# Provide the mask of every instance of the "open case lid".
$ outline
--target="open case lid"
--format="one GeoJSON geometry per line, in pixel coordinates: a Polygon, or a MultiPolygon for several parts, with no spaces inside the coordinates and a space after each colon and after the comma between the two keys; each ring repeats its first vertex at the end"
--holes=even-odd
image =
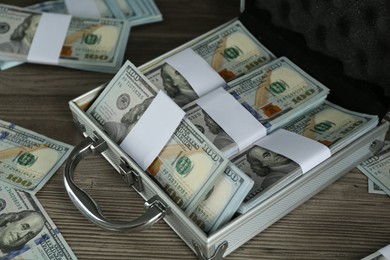
{"type": "Polygon", "coordinates": [[[390,5],[384,0],[373,1],[353,0],[334,1],[324,0],[313,1],[307,0],[271,0],[248,0],[241,2],[241,8],[245,7],[240,19],[251,32],[272,52],[277,56],[286,56],[312,76],[328,87],[331,91],[327,99],[332,102],[351,110],[369,114],[375,114],[382,118],[388,110],[390,95],[390,19],[390,5]]]}

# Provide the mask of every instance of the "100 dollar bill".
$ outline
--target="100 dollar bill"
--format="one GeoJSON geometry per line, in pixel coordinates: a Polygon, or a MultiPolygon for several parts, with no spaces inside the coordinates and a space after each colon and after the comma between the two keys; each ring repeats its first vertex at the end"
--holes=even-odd
{"type": "MultiPolygon", "coordinates": [[[[267,129],[267,133],[269,133],[323,102],[330,90],[311,77],[287,59],[283,57],[272,61],[265,65],[239,78],[228,83],[228,87],[227,91],[255,118],[267,129]]],[[[238,146],[234,141],[215,120],[194,101],[183,107],[187,116],[202,132],[215,145],[229,158],[238,153],[238,146]]],[[[222,110],[224,106],[219,106],[222,110]]],[[[232,122],[237,119],[232,118],[232,122]]]]}
{"type": "MultiPolygon", "coordinates": [[[[244,27],[240,21],[236,21],[226,25],[197,42],[184,45],[169,55],[173,55],[186,47],[191,49],[198,54],[227,82],[235,78],[243,75],[267,63],[276,57],[265,47],[244,27]]],[[[148,79],[159,89],[164,89],[171,98],[178,104],[182,106],[194,100],[198,97],[189,83],[178,71],[163,60],[158,60],[149,65],[142,70],[148,79]]]]}
{"type": "Polygon", "coordinates": [[[254,184],[243,201],[239,208],[239,213],[244,213],[262,202],[274,193],[279,190],[292,181],[300,176],[302,172],[300,167],[297,163],[282,155],[262,147],[254,144],[245,151],[235,156],[231,160],[232,163],[251,178],[254,182],[254,184]]]}
{"type": "MultiPolygon", "coordinates": [[[[378,122],[378,117],[364,114],[348,110],[333,104],[325,100],[324,103],[303,114],[285,125],[281,128],[303,136],[321,143],[329,148],[332,155],[374,128],[378,122]]],[[[231,160],[237,167],[250,176],[255,182],[252,189],[240,207],[239,212],[244,213],[257,205],[292,181],[301,176],[302,171],[299,165],[290,159],[284,156],[254,144],[250,148],[234,157],[231,160]]]]}
{"type": "MultiPolygon", "coordinates": [[[[46,1],[37,3],[33,5],[27,7],[28,9],[43,12],[55,13],[70,14],[68,9],[66,0],[53,0],[51,1],[46,1]]],[[[109,3],[113,1],[105,0],[93,0],[94,4],[96,5],[96,10],[99,12],[90,17],[94,17],[115,18],[122,18],[122,17],[118,9],[111,7],[109,3]]],[[[88,10],[85,10],[85,13],[89,13],[88,10]]],[[[90,15],[82,15],[86,17],[90,15]]],[[[78,13],[82,12],[81,9],[78,13]]]]}
{"type": "Polygon", "coordinates": [[[7,183],[17,188],[34,194],[42,188],[45,183],[49,180],[67,158],[73,147],[63,143],[33,132],[10,123],[0,120],[0,181],[7,183]]]}
{"type": "MultiPolygon", "coordinates": [[[[99,14],[97,17],[108,18],[125,19],[131,22],[132,27],[148,23],[160,21],[162,20],[162,16],[153,0],[147,1],[142,1],[114,0],[98,0],[93,2],[95,3],[99,14]]],[[[62,14],[70,14],[66,4],[65,0],[55,0],[49,1],[42,2],[26,7],[28,9],[35,11],[62,14]]],[[[4,70],[21,64],[24,62],[18,61],[0,61],[0,70],[4,70]]],[[[81,15],[85,17],[89,15],[81,15]]],[[[82,12],[81,10],[76,13],[82,12]]],[[[96,15],[92,16],[96,18],[96,15]]]]}
{"type": "Polygon", "coordinates": [[[253,180],[233,164],[229,163],[228,167],[225,170],[223,175],[221,175],[212,188],[206,195],[204,199],[197,205],[187,208],[186,213],[201,229],[208,233],[211,233],[215,231],[221,226],[230,220],[254,184],[253,180]]]}
{"type": "Polygon", "coordinates": [[[94,102],[87,111],[87,114],[93,118],[108,134],[115,143],[121,143],[122,141],[145,111],[157,94],[158,90],[149,81],[131,62],[127,61],[94,102]]]}
{"type": "Polygon", "coordinates": [[[56,226],[45,211],[41,204],[33,195],[10,187],[0,182],[0,259],[61,259],[66,260],[77,259],[76,257],[56,226]]]}
{"type": "Polygon", "coordinates": [[[284,124],[300,114],[323,102],[329,92],[329,89],[306,73],[285,57],[281,57],[242,77],[228,83],[228,87],[227,91],[240,103],[260,122],[267,128],[267,132],[284,124]]]}
{"type": "Polygon", "coordinates": [[[333,154],[374,128],[378,123],[378,116],[365,114],[345,109],[330,102],[326,101],[324,103],[291,121],[281,128],[304,136],[317,141],[330,148],[331,152],[333,154]]]}
{"type": "Polygon", "coordinates": [[[162,21],[162,15],[154,1],[155,0],[118,0],[114,1],[108,1],[110,5],[114,5],[118,7],[123,17],[131,22],[132,26],[135,26],[155,22],[162,21]]]}
{"type": "Polygon", "coordinates": [[[228,161],[215,146],[204,137],[190,121],[184,118],[177,128],[168,142],[147,171],[152,175],[178,206],[184,209],[198,203],[198,202],[223,173],[227,165],[228,161]]]}
{"type": "MultiPolygon", "coordinates": [[[[130,23],[125,20],[112,19],[106,18],[84,18],[72,16],[61,51],[59,56],[58,65],[73,68],[112,73],[116,72],[121,66],[126,45],[130,29],[130,23]]],[[[0,38],[0,56],[1,60],[20,61],[28,61],[28,55],[38,27],[41,20],[42,13],[23,8],[6,5],[0,5],[0,24],[2,24],[0,38]]],[[[47,41],[51,41],[48,37],[47,41]]]]}
{"type": "MultiPolygon", "coordinates": [[[[226,159],[217,148],[202,135],[199,131],[188,119],[184,118],[179,125],[168,142],[155,160],[149,168],[148,171],[167,192],[178,205],[184,208],[199,199],[203,191],[212,185],[218,176],[222,174],[227,163],[226,159]]],[[[110,82],[96,100],[86,112],[101,127],[107,132],[111,139],[120,144],[140,118],[153,100],[157,93],[157,90],[133,64],[127,61],[121,69],[110,82]]]]}

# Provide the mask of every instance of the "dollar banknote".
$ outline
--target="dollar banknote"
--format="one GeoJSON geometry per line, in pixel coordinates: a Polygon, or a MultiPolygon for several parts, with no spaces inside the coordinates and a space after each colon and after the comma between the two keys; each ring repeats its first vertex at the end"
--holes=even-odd
{"type": "Polygon", "coordinates": [[[124,18],[130,21],[133,26],[141,25],[150,23],[162,21],[162,15],[156,4],[154,0],[117,0],[115,1],[109,1],[110,4],[118,6],[124,18]]]}
{"type": "Polygon", "coordinates": [[[386,142],[381,151],[377,154],[360,163],[357,167],[364,175],[381,189],[385,193],[390,196],[390,142],[386,142]]]}
{"type": "Polygon", "coordinates": [[[4,121],[0,120],[0,181],[14,187],[34,194],[42,188],[44,184],[48,181],[59,168],[67,158],[72,150],[72,146],[66,144],[52,139],[34,132],[4,121]]]}
{"type": "MultiPolygon", "coordinates": [[[[282,128],[286,130],[303,136],[321,143],[329,148],[331,154],[333,154],[371,130],[378,124],[378,117],[364,114],[348,110],[324,100],[324,103],[303,114],[285,125],[282,128]]],[[[254,185],[252,189],[241,205],[238,211],[244,213],[262,202],[270,196],[290,183],[302,175],[302,171],[299,165],[290,159],[284,156],[259,146],[255,142],[249,149],[233,157],[230,161],[254,180],[254,185]]]]}
{"type": "Polygon", "coordinates": [[[317,141],[328,147],[333,154],[371,130],[378,125],[379,120],[377,115],[370,115],[349,110],[336,105],[326,100],[324,103],[291,121],[281,128],[304,136],[317,141]]]}
{"type": "Polygon", "coordinates": [[[212,188],[206,195],[202,201],[197,205],[187,208],[186,213],[201,229],[207,233],[211,233],[215,231],[224,224],[230,220],[246,196],[253,185],[253,180],[234,165],[234,164],[230,163],[225,170],[223,175],[221,175],[212,188]]]}
{"type": "MultiPolygon", "coordinates": [[[[243,76],[228,83],[228,87],[227,91],[255,118],[267,129],[267,133],[269,133],[285,124],[289,121],[323,102],[329,93],[329,89],[310,76],[295,65],[285,57],[281,57],[243,76]]],[[[183,107],[190,121],[197,126],[207,138],[211,141],[229,158],[238,153],[238,146],[234,141],[215,120],[194,101],[183,107]]],[[[238,125],[241,119],[237,119],[232,118],[232,123],[236,120],[238,125]]]]}
{"type": "Polygon", "coordinates": [[[329,89],[325,86],[309,75],[285,57],[281,57],[246,75],[228,83],[228,92],[232,95],[258,120],[266,127],[268,132],[283,125],[298,115],[307,111],[323,102],[329,93],[329,89]]]}
{"type": "MultiPolygon", "coordinates": [[[[275,58],[275,56],[252,35],[239,20],[222,27],[218,30],[209,34],[196,42],[184,45],[169,55],[173,55],[185,48],[190,48],[196,53],[200,55],[215,71],[219,73],[226,82],[243,75],[257,68],[275,58]]],[[[192,87],[184,77],[174,68],[163,60],[159,60],[147,66],[142,69],[143,72],[152,83],[159,89],[165,89],[169,96],[174,100],[184,99],[188,103],[197,98],[192,87]]],[[[182,106],[186,104],[179,103],[182,106]]]]}
{"type": "Polygon", "coordinates": [[[90,16],[100,18],[110,18],[125,19],[131,22],[132,27],[153,22],[161,21],[162,17],[161,13],[153,0],[142,1],[136,0],[95,0],[94,2],[97,12],[98,13],[92,13],[87,10],[73,10],[77,8],[77,1],[73,0],[72,1],[64,0],[54,0],[52,1],[46,1],[37,3],[27,7],[29,9],[44,12],[68,14],[85,17],[90,16]]]}
{"type": "Polygon", "coordinates": [[[127,61],[106,87],[103,92],[99,95],[96,101],[88,108],[87,113],[90,116],[105,130],[113,141],[117,143],[121,143],[126,135],[127,135],[152,101],[157,94],[158,90],[148,80],[143,74],[139,72],[131,62],[127,61]]]}
{"type": "Polygon", "coordinates": [[[0,259],[70,259],[77,259],[73,252],[61,234],[58,228],[50,218],[38,200],[33,195],[11,187],[0,182],[0,259]]]}
{"type": "Polygon", "coordinates": [[[42,12],[54,13],[63,14],[68,14],[68,11],[64,0],[51,0],[53,1],[49,1],[39,2],[35,4],[27,6],[24,7],[27,8],[31,10],[42,12]]]}
{"type": "Polygon", "coordinates": [[[80,10],[76,13],[72,13],[72,1],[62,0],[53,0],[51,1],[46,1],[37,3],[26,7],[27,9],[43,12],[56,13],[76,15],[79,15],[83,17],[109,18],[117,18],[121,20],[122,16],[117,8],[110,6],[111,1],[105,0],[94,0],[95,8],[98,12],[93,14],[87,10],[80,10]],[[81,11],[84,15],[80,15],[81,11]]]}
{"type": "Polygon", "coordinates": [[[274,193],[279,190],[302,174],[301,168],[297,163],[282,155],[262,147],[255,143],[245,151],[235,156],[230,161],[250,177],[255,183],[244,199],[238,210],[240,213],[244,213],[262,202],[274,193]]]}
{"type": "MultiPolygon", "coordinates": [[[[67,6],[65,0],[55,0],[51,1],[46,1],[37,3],[26,7],[28,9],[40,12],[56,13],[61,14],[69,14],[77,16],[88,17],[114,18],[119,19],[125,19],[130,22],[132,27],[154,22],[162,21],[162,15],[157,6],[153,0],[143,1],[115,0],[98,0],[94,2],[98,11],[98,14],[91,14],[88,12],[80,13],[84,10],[78,10],[77,14],[72,12],[67,6]]],[[[3,70],[17,66],[23,63],[22,61],[0,61],[0,70],[3,70]]]]}
{"type": "MultiPolygon", "coordinates": [[[[65,37],[58,60],[58,65],[71,68],[110,73],[115,73],[120,67],[122,63],[125,50],[130,29],[130,23],[125,20],[119,19],[79,17],[72,16],[65,37]]],[[[24,8],[0,4],[0,22],[1,26],[0,43],[0,59],[3,61],[19,61],[24,62],[28,61],[31,45],[36,35],[37,29],[40,25],[42,13],[24,8]]],[[[38,59],[33,62],[41,63],[38,59]]]]}
{"type": "Polygon", "coordinates": [[[196,205],[203,196],[218,179],[223,173],[228,161],[220,152],[217,148],[212,145],[198,130],[192,123],[184,118],[166,145],[148,169],[147,172],[154,177],[157,181],[173,200],[178,205],[183,209],[196,205]]]}
{"type": "MultiPolygon", "coordinates": [[[[186,113],[186,117],[207,137],[209,141],[213,143],[216,147],[222,151],[224,155],[228,158],[237,153],[238,151],[238,146],[235,142],[211,116],[207,113],[195,102],[192,102],[182,108],[186,113]]],[[[232,121],[236,119],[232,119],[232,121]]]]}
{"type": "MultiPolygon", "coordinates": [[[[193,124],[188,119],[184,118],[179,125],[166,145],[148,169],[148,171],[167,192],[178,205],[184,208],[197,201],[205,190],[213,184],[219,175],[221,175],[227,164],[227,160],[215,146],[205,138],[193,124]]],[[[111,139],[120,144],[149,106],[157,94],[157,90],[149,81],[131,62],[127,61],[87,111],[87,114],[103,129],[107,132],[111,139]]]]}

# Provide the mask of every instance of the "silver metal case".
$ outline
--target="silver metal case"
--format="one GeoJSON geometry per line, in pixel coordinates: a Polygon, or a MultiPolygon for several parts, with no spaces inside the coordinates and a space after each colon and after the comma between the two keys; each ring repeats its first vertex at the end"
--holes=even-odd
{"type": "MultiPolygon", "coordinates": [[[[185,214],[155,182],[115,143],[86,115],[85,110],[101,92],[106,85],[103,85],[70,101],[69,105],[76,125],[86,138],[80,145],[76,147],[66,163],[64,176],[65,186],[71,199],[75,205],[89,220],[105,229],[123,231],[136,231],[149,228],[162,218],[196,254],[199,259],[221,259],[226,256],[326,187],[349,171],[362,161],[376,153],[381,147],[390,123],[384,122],[368,133],[335,154],[270,197],[262,203],[244,214],[236,217],[211,235],[206,234],[191,220],[185,214]],[[104,217],[95,201],[74,183],[73,178],[78,162],[90,153],[101,153],[128,185],[138,192],[145,201],[145,214],[134,220],[126,223],[110,221],[104,217]]],[[[159,57],[140,67],[141,71],[147,69],[149,65],[168,57],[172,53],[185,49],[194,42],[212,33],[220,28],[219,27],[159,57]]],[[[241,8],[245,7],[245,1],[241,1],[241,8]]]]}
{"type": "Polygon", "coordinates": [[[136,231],[148,228],[162,218],[197,255],[199,259],[221,259],[261,232],[301,204],[342,176],[363,160],[371,156],[380,149],[389,126],[387,122],[382,123],[372,131],[355,141],[284,188],[259,205],[248,212],[235,218],[214,233],[208,236],[195,224],[183,212],[155,182],[116,144],[88,117],[83,109],[95,99],[105,86],[101,86],[69,102],[75,123],[87,139],[76,148],[68,160],[65,167],[65,186],[73,202],[86,217],[97,225],[109,230],[136,231]],[[98,205],[73,182],[73,175],[78,162],[85,156],[91,153],[101,153],[125,181],[137,191],[145,201],[146,213],[137,219],[128,223],[115,223],[104,218],[99,209],[98,205]]]}

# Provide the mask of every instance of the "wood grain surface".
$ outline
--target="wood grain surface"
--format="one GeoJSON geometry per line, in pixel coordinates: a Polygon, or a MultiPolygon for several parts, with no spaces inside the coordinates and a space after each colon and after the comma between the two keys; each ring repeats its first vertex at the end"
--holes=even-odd
{"type": "MultiPolygon", "coordinates": [[[[367,193],[367,178],[355,168],[347,174],[229,255],[227,259],[361,259],[390,243],[390,197],[383,195],[371,194],[367,193]]],[[[82,139],[73,122],[68,102],[110,80],[114,75],[69,69],[60,67],[31,64],[25,64],[0,72],[0,119],[14,123],[20,126],[72,145],[77,145],[82,139]]],[[[63,186],[63,166],[37,195],[39,199],[79,259],[195,259],[196,255],[187,246],[165,222],[159,222],[150,229],[137,233],[118,233],[104,230],[89,222],[72,204],[63,186]]],[[[182,0],[155,0],[163,15],[164,21],[132,28],[127,47],[125,57],[138,66],[182,44],[239,15],[239,0],[202,0],[198,1],[182,0]]],[[[101,156],[91,156],[82,161],[77,168],[76,181],[99,202],[108,219],[127,220],[135,217],[144,212],[142,198],[125,184],[110,165],[101,156]]],[[[39,2],[31,0],[8,0],[1,3],[21,6],[25,6],[39,2]]]]}

